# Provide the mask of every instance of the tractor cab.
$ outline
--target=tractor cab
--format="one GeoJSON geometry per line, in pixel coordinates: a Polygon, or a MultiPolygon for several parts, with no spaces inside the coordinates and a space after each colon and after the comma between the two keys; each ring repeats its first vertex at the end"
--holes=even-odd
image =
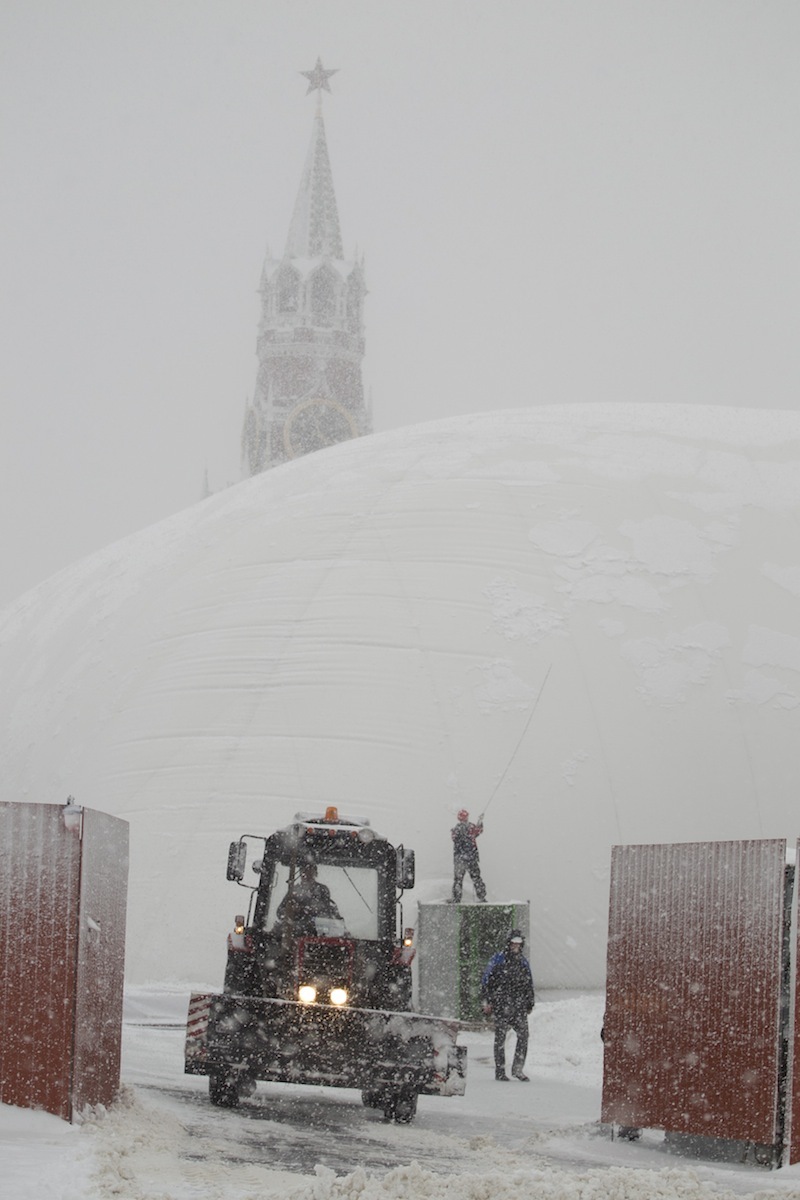
{"type": "Polygon", "coordinates": [[[293,824],[267,838],[244,837],[231,845],[228,877],[252,888],[250,910],[237,940],[230,939],[226,990],[311,1003],[329,1003],[375,1008],[409,1009],[411,1001],[411,931],[403,929],[400,901],[405,888],[414,886],[414,852],[395,847],[371,829],[367,821],[339,816],[337,808],[329,807],[323,816],[298,813],[293,824]],[[257,878],[254,883],[246,882],[247,860],[257,878]]]}

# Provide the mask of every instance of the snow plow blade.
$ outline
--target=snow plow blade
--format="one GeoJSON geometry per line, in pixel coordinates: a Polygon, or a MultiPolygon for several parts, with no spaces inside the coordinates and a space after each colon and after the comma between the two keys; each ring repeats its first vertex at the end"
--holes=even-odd
{"type": "Polygon", "coordinates": [[[225,1080],[229,1090],[239,1083],[259,1080],[363,1089],[365,1097],[400,1091],[443,1096],[464,1095],[466,1084],[466,1048],[455,1045],[461,1022],[411,1013],[352,1008],[223,994],[193,993],[190,998],[185,1054],[185,1073],[212,1076],[212,1100],[214,1079],[225,1080]]]}

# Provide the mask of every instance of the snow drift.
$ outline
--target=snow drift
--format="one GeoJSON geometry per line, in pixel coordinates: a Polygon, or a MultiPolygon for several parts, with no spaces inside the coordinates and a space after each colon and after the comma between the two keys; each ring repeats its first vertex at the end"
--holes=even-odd
{"type": "Polygon", "coordinates": [[[0,716],[4,733],[4,799],[41,802],[77,799],[131,823],[128,978],[221,983],[226,931],[247,896],[223,879],[228,841],[242,833],[269,832],[302,810],[333,802],[418,852],[418,899],[442,898],[451,884],[449,829],[457,808],[488,812],[480,850],[491,901],[531,899],[533,966],[540,986],[592,987],[603,981],[610,848],[614,843],[794,836],[800,831],[794,766],[800,737],[800,415],[713,408],[585,405],[487,414],[425,424],[344,444],[256,477],[94,555],[44,582],[0,613],[0,716]]]}

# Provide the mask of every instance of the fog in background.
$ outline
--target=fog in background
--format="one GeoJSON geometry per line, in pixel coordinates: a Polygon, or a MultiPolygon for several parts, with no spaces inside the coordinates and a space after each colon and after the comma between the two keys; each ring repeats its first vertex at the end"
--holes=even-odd
{"type": "Polygon", "coordinates": [[[800,6],[794,1],[527,0],[520,2],[325,0],[5,0],[0,10],[2,313],[0,478],[1,604],[83,555],[201,499],[206,469],[213,491],[239,479],[239,439],[244,405],[255,385],[259,274],[266,247],[282,252],[311,130],[315,102],[302,75],[319,56],[333,75],[324,113],[345,249],[365,255],[367,278],[365,379],[378,430],[474,411],[587,401],[673,402],[794,409],[799,401],[800,6]]]}

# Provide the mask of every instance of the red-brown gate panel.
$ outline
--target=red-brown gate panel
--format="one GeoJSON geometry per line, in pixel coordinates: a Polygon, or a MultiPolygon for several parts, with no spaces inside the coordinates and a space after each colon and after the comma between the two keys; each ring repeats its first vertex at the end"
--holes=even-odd
{"type": "MultiPolygon", "coordinates": [[[[793,1043],[790,1055],[792,1062],[791,1123],[789,1146],[789,1161],[793,1164],[800,1161],[800,989],[800,938],[800,919],[798,919],[795,946],[794,966],[795,980],[795,1006],[793,1036],[793,1043]]],[[[800,869],[800,839],[796,846],[796,865],[800,869]]]]}
{"type": "Polygon", "coordinates": [[[604,1122],[776,1146],[779,1142],[780,1012],[784,943],[786,846],[783,840],[615,847],[612,856],[602,1115],[604,1122]]]}
{"type": "Polygon", "coordinates": [[[111,1104],[119,1088],[120,1070],[127,884],[129,848],[127,823],[95,810],[83,809],[83,847],[79,922],[75,1035],[75,1064],[72,1101],[73,1112],[80,1112],[86,1105],[111,1104]]]}
{"type": "Polygon", "coordinates": [[[80,879],[80,838],[67,829],[58,806],[0,803],[0,1001],[0,1101],[22,1107],[38,1106],[69,1120],[74,1006],[77,953],[77,919],[80,879]]]}
{"type": "Polygon", "coordinates": [[[23,1107],[40,1107],[68,1120],[85,1104],[109,1103],[118,1088],[128,859],[128,824],[91,810],[58,805],[0,803],[0,1102],[23,1107]]]}

